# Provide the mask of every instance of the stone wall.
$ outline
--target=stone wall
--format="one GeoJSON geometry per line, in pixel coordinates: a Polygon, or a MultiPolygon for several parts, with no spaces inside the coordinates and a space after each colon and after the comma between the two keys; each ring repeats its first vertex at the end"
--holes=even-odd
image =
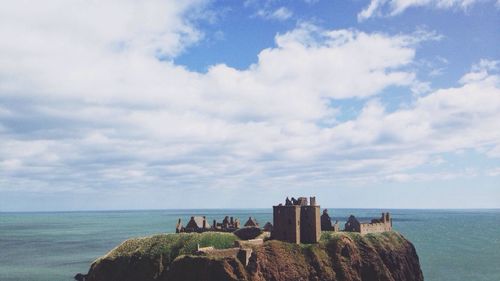
{"type": "Polygon", "coordinates": [[[259,246],[263,244],[264,242],[264,240],[262,239],[251,239],[249,240],[235,240],[234,242],[234,246],[237,247],[243,248],[244,247],[255,246],[259,246]]]}
{"type": "Polygon", "coordinates": [[[382,213],[381,219],[374,219],[369,223],[362,223],[358,221],[355,217],[351,215],[345,225],[345,231],[358,232],[362,234],[373,233],[384,232],[392,230],[392,220],[389,213],[382,213]]]}
{"type": "Polygon", "coordinates": [[[390,223],[385,222],[381,222],[379,223],[361,223],[360,228],[360,233],[363,234],[370,233],[374,233],[390,231],[392,230],[390,223]]]}
{"type": "Polygon", "coordinates": [[[317,243],[319,240],[321,235],[320,222],[320,206],[301,206],[300,225],[300,239],[301,243],[317,243]]]}
{"type": "Polygon", "coordinates": [[[300,206],[296,205],[292,205],[286,206],[280,205],[282,206],[273,206],[273,225],[272,238],[278,240],[284,241],[292,243],[300,243],[300,206]]]}
{"type": "Polygon", "coordinates": [[[295,200],[292,196],[291,200],[286,198],[284,205],[273,206],[273,228],[271,238],[274,239],[292,243],[316,243],[319,241],[321,234],[320,207],[316,205],[316,201],[315,197],[311,197],[310,200],[311,204],[308,204],[307,198],[301,197],[295,200]]]}
{"type": "Polygon", "coordinates": [[[210,247],[205,247],[208,248],[202,251],[201,249],[196,253],[199,255],[203,255],[211,257],[220,258],[234,257],[238,259],[244,266],[247,266],[250,258],[253,251],[251,248],[241,248],[219,249],[207,249],[210,247]]]}

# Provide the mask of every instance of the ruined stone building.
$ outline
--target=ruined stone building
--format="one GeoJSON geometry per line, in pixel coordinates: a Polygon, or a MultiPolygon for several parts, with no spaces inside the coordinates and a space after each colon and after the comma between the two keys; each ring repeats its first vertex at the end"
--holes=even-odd
{"type": "Polygon", "coordinates": [[[229,232],[232,232],[240,228],[240,222],[238,218],[234,219],[235,218],[226,216],[223,220],[222,223],[218,223],[214,218],[212,228],[213,231],[229,232]]]}
{"type": "Polygon", "coordinates": [[[328,209],[324,209],[320,219],[321,223],[321,231],[334,231],[338,232],[339,230],[339,224],[337,220],[333,225],[332,222],[332,221],[328,213],[328,209]]]}
{"type": "Polygon", "coordinates": [[[256,220],[255,218],[249,217],[247,221],[244,225],[244,227],[259,227],[259,225],[256,220]]]}
{"type": "Polygon", "coordinates": [[[315,197],[310,197],[309,205],[306,197],[301,197],[297,199],[293,198],[290,201],[287,197],[286,200],[285,205],[280,204],[276,206],[273,206],[273,227],[271,237],[274,239],[294,243],[317,243],[319,240],[321,235],[320,220],[320,206],[316,204],[315,197]]]}
{"type": "Polygon", "coordinates": [[[199,233],[208,231],[229,232],[234,232],[240,228],[240,223],[239,219],[235,219],[231,217],[226,216],[220,224],[215,220],[213,220],[213,224],[211,227],[205,216],[192,216],[191,218],[185,226],[183,226],[180,217],[178,220],[176,227],[176,233],[187,232],[197,232],[199,233]]]}
{"type": "MultiPolygon", "coordinates": [[[[273,225],[269,221],[264,225],[263,230],[271,233],[271,238],[274,239],[294,243],[317,243],[320,239],[321,231],[340,231],[338,221],[333,222],[326,208],[320,217],[320,206],[316,204],[316,197],[310,197],[309,203],[307,197],[299,197],[298,199],[292,198],[286,198],[285,203],[273,207],[273,225]]],[[[255,218],[251,217],[245,222],[244,227],[240,229],[240,220],[236,218],[226,216],[220,224],[214,219],[211,227],[205,216],[192,216],[184,227],[179,219],[176,226],[176,232],[203,232],[207,231],[230,232],[235,232],[239,230],[252,230],[261,231],[258,223],[255,218]]],[[[345,224],[344,231],[354,232],[358,232],[362,234],[370,233],[392,231],[392,219],[389,213],[383,213],[380,219],[372,219],[371,222],[360,222],[355,216],[351,215],[345,224]]]]}
{"type": "Polygon", "coordinates": [[[264,225],[263,230],[268,232],[272,232],[273,226],[270,222],[268,222],[264,225]]]}
{"type": "Polygon", "coordinates": [[[209,225],[205,216],[192,216],[184,228],[184,226],[182,226],[181,219],[178,219],[178,221],[176,227],[176,233],[185,232],[204,232],[209,230],[210,229],[210,225],[209,225]]]}
{"type": "Polygon", "coordinates": [[[362,234],[382,232],[391,231],[392,229],[392,219],[389,213],[382,213],[381,219],[372,219],[371,222],[361,222],[352,215],[348,218],[347,222],[346,222],[344,231],[357,232],[362,234]]]}

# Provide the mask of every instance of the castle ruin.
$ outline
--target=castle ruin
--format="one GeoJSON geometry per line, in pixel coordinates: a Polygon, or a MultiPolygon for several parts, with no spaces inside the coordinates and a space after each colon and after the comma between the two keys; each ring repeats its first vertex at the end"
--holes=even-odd
{"type": "Polygon", "coordinates": [[[244,225],[244,227],[259,227],[259,225],[256,220],[255,218],[249,217],[249,219],[247,221],[244,225]]]}
{"type": "Polygon", "coordinates": [[[328,213],[328,210],[324,208],[323,213],[321,216],[321,231],[331,231],[338,232],[339,230],[339,224],[337,220],[333,225],[332,222],[332,221],[328,213]]]}
{"type": "Polygon", "coordinates": [[[382,213],[381,219],[372,219],[371,222],[360,222],[353,214],[349,217],[345,225],[344,231],[354,232],[358,232],[361,234],[373,233],[391,231],[392,229],[392,219],[389,213],[382,213]]]}
{"type": "Polygon", "coordinates": [[[299,197],[298,199],[292,198],[290,201],[287,197],[284,205],[280,204],[276,206],[273,206],[273,228],[270,236],[274,239],[298,244],[301,243],[317,243],[319,240],[321,235],[320,218],[320,206],[316,204],[315,197],[310,197],[309,205],[306,197],[299,197]]]}
{"type": "Polygon", "coordinates": [[[225,216],[225,217],[222,222],[223,223],[218,223],[214,218],[213,223],[212,231],[232,232],[240,228],[240,222],[238,218],[234,219],[231,215],[231,217],[225,216]]]}
{"type": "MultiPolygon", "coordinates": [[[[269,221],[264,225],[263,230],[271,233],[271,238],[274,239],[297,244],[302,243],[317,243],[320,239],[321,235],[321,231],[340,231],[338,221],[333,222],[326,208],[320,217],[320,206],[316,204],[316,197],[309,197],[309,203],[307,197],[291,198],[286,197],[285,203],[273,207],[273,225],[269,221]]],[[[226,216],[220,224],[214,219],[212,225],[209,224],[205,216],[192,216],[184,227],[179,219],[176,226],[176,233],[187,232],[197,232],[199,233],[208,231],[229,232],[234,232],[240,229],[240,221],[231,217],[226,216]]],[[[350,232],[357,232],[362,234],[392,231],[392,218],[388,212],[384,212],[380,218],[371,220],[371,222],[360,222],[356,217],[352,215],[348,218],[343,231],[350,232]]],[[[254,217],[249,217],[244,226],[246,230],[251,228],[260,229],[259,225],[254,217]]]]}
{"type": "Polygon", "coordinates": [[[176,227],[176,233],[187,232],[185,233],[195,232],[199,233],[208,231],[229,232],[234,232],[240,228],[240,222],[238,218],[234,219],[233,217],[226,216],[223,220],[221,224],[214,220],[212,226],[209,225],[205,216],[192,216],[186,225],[187,226],[183,226],[180,217],[178,220],[176,227]]]}
{"type": "Polygon", "coordinates": [[[176,225],[176,233],[185,232],[198,232],[198,233],[207,231],[210,229],[210,225],[209,225],[205,216],[192,216],[184,228],[182,225],[180,217],[176,225]]]}

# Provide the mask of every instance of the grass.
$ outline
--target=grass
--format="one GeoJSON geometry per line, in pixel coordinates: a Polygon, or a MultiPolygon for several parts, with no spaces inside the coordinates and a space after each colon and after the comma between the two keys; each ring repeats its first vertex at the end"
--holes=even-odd
{"type": "Polygon", "coordinates": [[[125,241],[106,255],[103,259],[115,259],[119,257],[128,257],[138,255],[151,258],[161,256],[171,261],[180,255],[191,254],[195,252],[198,244],[202,247],[212,246],[218,249],[225,249],[233,247],[234,243],[238,238],[231,233],[206,232],[204,233],[191,233],[169,234],[161,234],[148,237],[136,238],[130,239],[125,241]]]}
{"type": "Polygon", "coordinates": [[[376,246],[383,246],[391,248],[397,248],[404,243],[404,238],[399,234],[395,232],[370,233],[363,235],[353,232],[340,232],[322,231],[320,239],[321,244],[331,243],[333,241],[337,241],[343,237],[347,237],[356,243],[364,242],[376,246]]]}
{"type": "Polygon", "coordinates": [[[358,233],[350,232],[341,232],[325,231],[321,231],[320,243],[325,243],[329,242],[333,240],[337,240],[343,237],[348,237],[355,241],[360,240],[358,239],[362,236],[358,233]]]}
{"type": "MultiPolygon", "coordinates": [[[[188,255],[193,254],[196,250],[198,244],[201,248],[211,246],[217,249],[225,249],[232,248],[235,240],[239,240],[236,236],[231,233],[213,232],[207,232],[203,233],[160,234],[148,237],[128,239],[100,259],[115,259],[119,257],[130,257],[135,255],[152,258],[161,256],[168,262],[172,262],[178,255],[188,255]]],[[[356,243],[362,242],[370,244],[374,246],[392,249],[398,248],[404,241],[400,235],[394,232],[377,233],[362,235],[358,233],[346,232],[340,232],[322,231],[319,245],[298,245],[287,243],[282,244],[290,251],[307,251],[316,252],[318,246],[323,247],[331,243],[335,243],[343,237],[348,237],[356,243]]]]}
{"type": "Polygon", "coordinates": [[[382,233],[370,234],[366,234],[364,237],[367,242],[373,246],[379,248],[396,249],[402,246],[404,242],[404,241],[403,237],[394,232],[384,232],[382,233]]]}

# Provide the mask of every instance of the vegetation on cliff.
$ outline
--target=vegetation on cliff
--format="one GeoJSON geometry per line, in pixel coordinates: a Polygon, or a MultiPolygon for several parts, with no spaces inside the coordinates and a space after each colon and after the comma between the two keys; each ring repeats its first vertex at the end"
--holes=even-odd
{"type": "Polygon", "coordinates": [[[198,234],[168,234],[128,240],[103,257],[93,263],[86,280],[94,281],[135,280],[147,281],[184,280],[250,280],[254,281],[275,280],[297,280],[366,281],[421,281],[423,278],[416,252],[412,244],[401,235],[395,232],[362,235],[355,233],[345,233],[323,232],[320,243],[307,245],[303,244],[299,245],[270,240],[259,247],[255,247],[247,267],[234,257],[193,256],[197,243],[201,246],[213,246],[220,249],[230,248],[238,238],[230,233],[207,233],[198,234]]]}
{"type": "Polygon", "coordinates": [[[145,258],[157,258],[161,256],[168,259],[166,262],[170,262],[180,255],[193,254],[197,249],[197,247],[205,247],[212,246],[217,249],[226,249],[234,246],[234,241],[239,239],[231,233],[207,232],[205,233],[191,233],[169,234],[161,234],[148,237],[133,238],[125,241],[104,256],[98,259],[95,263],[97,263],[101,260],[113,260],[119,258],[123,258],[137,256],[141,256],[145,258]]]}

